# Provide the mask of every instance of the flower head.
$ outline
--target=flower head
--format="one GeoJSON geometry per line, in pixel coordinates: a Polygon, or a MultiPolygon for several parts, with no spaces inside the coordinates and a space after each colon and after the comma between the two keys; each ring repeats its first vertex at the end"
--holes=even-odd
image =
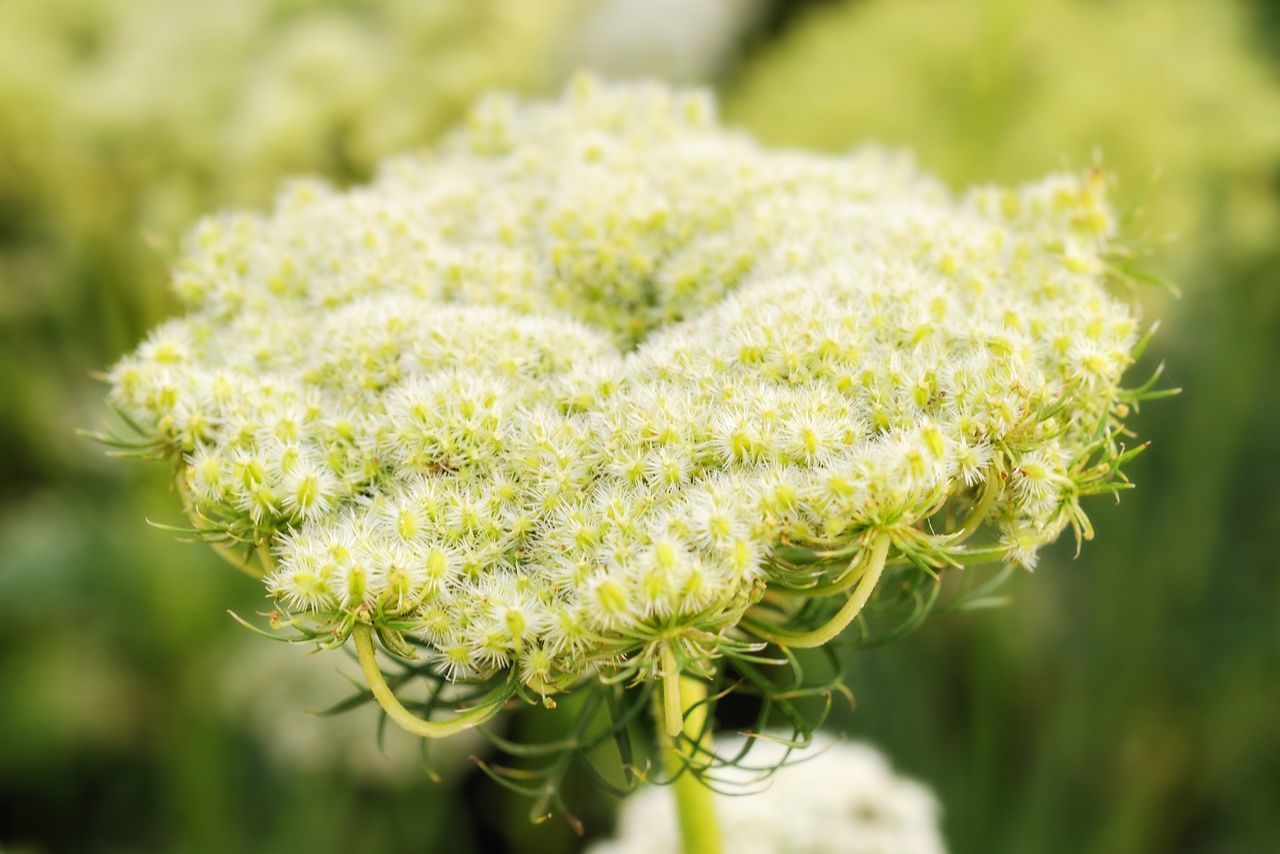
{"type": "Polygon", "coordinates": [[[1114,476],[1120,377],[1135,341],[1137,318],[1106,291],[1103,269],[1115,231],[1101,174],[1057,175],[1018,189],[985,187],[956,199],[900,157],[872,148],[837,157],[771,150],[718,124],[706,93],[578,79],[552,103],[488,96],[432,154],[391,160],[372,184],[344,191],[310,180],[286,187],[271,212],[215,215],[194,229],[174,275],[189,309],[112,370],[112,402],[176,460],[192,512],[206,533],[257,547],[270,594],[341,642],[355,624],[372,625],[391,650],[412,639],[449,675],[502,675],[544,694],[628,665],[653,676],[655,648],[712,656],[747,630],[768,640],[801,643],[790,624],[823,612],[760,602],[769,587],[827,598],[843,620],[871,594],[885,563],[940,569],[967,556],[965,540],[982,530],[993,551],[1030,564],[1037,548],[1083,520],[1077,500],[1114,476]]]}

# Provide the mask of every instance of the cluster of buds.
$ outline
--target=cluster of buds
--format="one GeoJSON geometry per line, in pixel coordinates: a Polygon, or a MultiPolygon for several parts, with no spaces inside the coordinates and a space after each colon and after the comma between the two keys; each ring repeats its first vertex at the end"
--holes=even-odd
{"type": "Polygon", "coordinates": [[[373,637],[396,655],[420,654],[448,680],[494,680],[508,689],[466,721],[472,724],[515,692],[547,698],[592,678],[626,677],[678,687],[681,674],[710,675],[720,654],[763,642],[815,647],[838,635],[870,600],[887,566],[923,574],[987,559],[1026,565],[1068,526],[1090,535],[1080,498],[1116,488],[1126,396],[1118,384],[1140,341],[1135,314],[1106,290],[1115,224],[1101,173],[1060,174],[1021,188],[982,187],[956,198],[901,156],[873,148],[837,157],[773,150],[719,124],[707,93],[578,79],[552,103],[487,96],[431,154],[388,161],[372,184],[345,191],[307,180],[285,188],[271,212],[216,215],[193,229],[173,277],[188,314],[164,325],[110,372],[111,400],[147,445],[176,461],[178,485],[199,533],[263,580],[290,620],[337,646],[354,636],[380,702],[396,703],[373,663],[373,637]]]}

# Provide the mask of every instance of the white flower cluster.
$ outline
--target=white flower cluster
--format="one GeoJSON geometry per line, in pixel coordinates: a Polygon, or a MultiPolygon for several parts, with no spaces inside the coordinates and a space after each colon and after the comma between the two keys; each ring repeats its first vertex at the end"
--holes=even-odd
{"type": "MultiPolygon", "coordinates": [[[[939,828],[939,810],[934,796],[921,784],[897,775],[880,752],[865,744],[837,741],[818,733],[810,755],[794,751],[789,757],[779,743],[759,738],[745,762],[753,766],[768,767],[787,761],[769,778],[768,787],[754,793],[716,797],[715,807],[725,850],[743,854],[942,854],[946,849],[939,828]]],[[[624,854],[679,850],[674,800],[662,787],[648,786],[625,799],[615,837],[589,848],[590,854],[624,854]]],[[[724,784],[753,787],[753,772],[730,766],[714,775],[724,784]]],[[[742,747],[742,738],[717,739],[717,753],[734,756],[742,747]]]]}
{"type": "Polygon", "coordinates": [[[954,534],[932,516],[977,503],[1014,558],[1027,562],[1078,513],[1073,468],[1108,420],[1134,341],[1136,318],[1102,287],[1112,220],[1101,177],[1058,175],[1019,190],[979,189],[956,201],[902,158],[872,149],[837,158],[770,149],[717,125],[709,96],[652,85],[606,86],[582,77],[551,104],[488,96],[433,154],[390,161],[372,185],[343,192],[314,181],[288,187],[271,213],[216,216],[195,228],[174,279],[190,313],[164,325],[111,372],[115,404],[182,459],[180,480],[200,517],[274,552],[268,590],[290,608],[338,626],[357,618],[425,640],[451,677],[513,669],[537,691],[557,690],[600,668],[674,641],[709,653],[781,571],[770,556],[781,543],[847,547],[878,531],[899,543],[954,534]]]}

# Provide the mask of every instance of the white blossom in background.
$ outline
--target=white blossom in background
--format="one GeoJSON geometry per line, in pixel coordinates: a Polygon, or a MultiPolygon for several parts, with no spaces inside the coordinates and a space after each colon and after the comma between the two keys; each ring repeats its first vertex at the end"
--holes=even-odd
{"type": "MultiPolygon", "coordinates": [[[[751,794],[720,794],[715,797],[716,817],[722,830],[724,850],[740,854],[942,854],[946,849],[940,829],[939,806],[928,788],[893,771],[885,757],[869,744],[836,740],[819,732],[809,750],[788,752],[781,744],[761,737],[748,755],[747,766],[771,767],[785,761],[762,788],[749,770],[730,767],[714,775],[726,784],[745,787],[751,794]]],[[[647,854],[680,850],[674,801],[665,787],[646,786],[624,799],[614,837],[589,847],[588,854],[647,854]]],[[[717,753],[732,756],[741,749],[742,738],[723,738],[716,741],[717,753]]]]}
{"type": "Polygon", "coordinates": [[[541,90],[555,84],[556,60],[586,0],[173,0],[4,0],[0,5],[0,206],[24,227],[0,234],[0,282],[28,291],[45,276],[50,304],[65,300],[68,287],[85,288],[80,300],[91,306],[105,287],[114,302],[151,316],[162,302],[163,264],[181,233],[210,208],[268,202],[286,175],[320,173],[336,180],[364,179],[385,156],[428,144],[463,115],[474,98],[493,87],[541,90]]]}
{"type": "Polygon", "coordinates": [[[372,184],[343,192],[315,179],[291,183],[268,213],[225,213],[194,228],[172,278],[188,314],[164,324],[110,372],[112,402],[178,467],[178,482],[198,523],[244,552],[256,546],[270,596],[342,642],[355,623],[372,624],[393,652],[415,638],[450,678],[511,673],[536,693],[552,694],[596,673],[639,662],[641,678],[657,677],[662,653],[695,670],[745,636],[739,622],[771,586],[799,578],[780,546],[885,556],[942,566],[969,556],[965,540],[981,529],[987,552],[1025,566],[1069,525],[1090,535],[1079,501],[1115,470],[1089,464],[1126,414],[1117,386],[1138,336],[1135,315],[1105,287],[1115,225],[1101,173],[1057,174],[1022,188],[980,187],[956,199],[902,156],[871,148],[838,157],[769,149],[718,124],[709,95],[651,84],[604,86],[584,76],[551,103],[487,96],[433,152],[389,161],[372,184]]]}
{"type": "Polygon", "coordinates": [[[581,25],[566,47],[565,54],[569,68],[583,68],[614,77],[652,76],[675,82],[706,81],[725,68],[739,48],[743,38],[759,19],[766,5],[760,0],[598,0],[585,8],[581,25]]]}
{"type": "Polygon", "coordinates": [[[191,0],[8,0],[0,10],[0,87],[1,167],[22,167],[32,192],[76,195],[57,201],[91,208],[80,215],[108,219],[119,211],[99,206],[147,203],[146,227],[159,227],[166,206],[255,202],[269,197],[282,176],[301,169],[347,176],[367,173],[388,153],[427,143],[462,114],[475,96],[494,86],[546,87],[551,81],[553,59],[586,0],[545,0],[536,6],[519,0],[421,3],[416,0],[224,0],[214,3],[191,0]],[[90,198],[71,180],[90,181],[112,194],[104,201],[90,198]],[[146,194],[142,200],[114,198],[126,192],[146,194]]]}

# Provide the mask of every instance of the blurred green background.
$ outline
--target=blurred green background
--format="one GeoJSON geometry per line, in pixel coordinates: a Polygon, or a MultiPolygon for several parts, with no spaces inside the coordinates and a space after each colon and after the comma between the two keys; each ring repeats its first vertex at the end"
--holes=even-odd
{"type": "MultiPolygon", "coordinates": [[[[249,636],[225,615],[266,605],[258,585],[143,520],[178,521],[165,469],[110,460],[73,430],[100,422],[102,388],[91,379],[172,308],[163,273],[184,228],[204,210],[266,202],[283,175],[315,171],[341,182],[364,178],[384,154],[428,144],[486,87],[549,92],[576,66],[705,82],[719,89],[727,117],[774,143],[838,150],[868,140],[907,147],[953,184],[1025,178],[1099,157],[1118,177],[1118,199],[1142,208],[1136,232],[1153,253],[1143,266],[1179,284],[1181,300],[1153,287],[1139,297],[1165,323],[1139,372],[1162,360],[1183,397],[1150,405],[1131,423],[1155,444],[1132,468],[1139,489],[1092,508],[1098,536],[1075,561],[1066,542],[1012,584],[1010,609],[935,617],[915,635],[891,647],[848,655],[858,704],[837,726],[883,747],[901,768],[934,786],[945,808],[945,832],[955,852],[1259,852],[1280,850],[1280,389],[1280,10],[1270,3],[1221,0],[842,0],[790,4],[757,0],[222,0],[3,0],[0,4],[0,561],[0,848],[6,851],[574,851],[580,845],[564,822],[528,823],[527,806],[472,771],[465,742],[434,758],[445,782],[430,781],[411,742],[392,738],[380,756],[371,715],[322,720],[304,714],[344,694],[341,656],[311,656],[249,636]]],[[[608,833],[613,805],[581,786],[574,803],[590,834],[608,833]]],[[[512,726],[545,729],[533,715],[512,726]]]]}

